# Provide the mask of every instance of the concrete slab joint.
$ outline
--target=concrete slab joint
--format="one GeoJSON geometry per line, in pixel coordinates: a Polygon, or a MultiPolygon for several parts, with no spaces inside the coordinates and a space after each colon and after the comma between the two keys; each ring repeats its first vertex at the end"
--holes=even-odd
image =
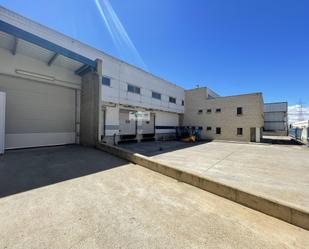
{"type": "Polygon", "coordinates": [[[180,170],[164,164],[153,159],[115,146],[104,144],[97,144],[97,148],[129,161],[140,165],[152,170],[180,181],[194,186],[212,193],[235,202],[274,217],[299,227],[309,230],[309,213],[303,210],[269,199],[235,188],[213,180],[201,175],[190,173],[184,170],[180,170]]]}

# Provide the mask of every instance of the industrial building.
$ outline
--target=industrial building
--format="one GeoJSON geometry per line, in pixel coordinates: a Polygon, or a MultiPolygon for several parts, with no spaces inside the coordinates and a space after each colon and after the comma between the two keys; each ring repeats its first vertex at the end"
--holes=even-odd
{"type": "Polygon", "coordinates": [[[201,138],[206,139],[231,140],[236,141],[243,141],[260,142],[262,137],[262,129],[264,125],[263,104],[263,98],[261,93],[257,93],[225,97],[221,97],[208,88],[204,87],[185,91],[185,100],[186,104],[185,108],[183,124],[185,126],[198,126],[201,130],[201,138]]]}
{"type": "Polygon", "coordinates": [[[288,103],[286,102],[279,102],[275,103],[265,103],[264,106],[264,133],[265,135],[269,135],[286,136],[288,133],[288,103]]]}
{"type": "Polygon", "coordinates": [[[0,6],[0,91],[6,93],[5,136],[5,149],[76,143],[94,145],[97,141],[114,142],[130,139],[158,138],[175,134],[175,127],[179,125],[179,116],[184,110],[184,89],[82,43],[30,20],[0,6]],[[129,119],[129,111],[149,111],[150,120],[138,123],[129,119]]]}
{"type": "Polygon", "coordinates": [[[116,144],[123,141],[137,141],[175,138],[177,126],[193,126],[202,128],[202,138],[259,142],[262,135],[261,130],[264,125],[263,112],[263,101],[261,93],[226,97],[222,97],[208,88],[200,88],[187,91],[181,87],[167,81],[60,33],[37,23],[0,6],[0,91],[5,103],[5,114],[1,115],[4,123],[0,141],[4,141],[4,148],[9,149],[79,143],[92,146],[99,142],[116,144]],[[148,118],[143,120],[133,119],[131,114],[144,113],[148,118]]]}

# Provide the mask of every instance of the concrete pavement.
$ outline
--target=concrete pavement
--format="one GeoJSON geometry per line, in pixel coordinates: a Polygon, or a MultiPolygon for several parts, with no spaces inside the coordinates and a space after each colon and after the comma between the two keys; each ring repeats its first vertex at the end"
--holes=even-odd
{"type": "MultiPolygon", "coordinates": [[[[309,232],[258,212],[252,210],[204,191],[180,182],[139,166],[131,164],[101,152],[108,160],[101,160],[102,164],[113,163],[119,167],[105,167],[106,169],[74,177],[0,198],[0,248],[139,248],[266,248],[309,248],[309,232]]],[[[61,150],[58,155],[54,154],[54,159],[65,168],[65,163],[61,158],[61,150]]],[[[79,167],[91,167],[92,162],[84,161],[79,167]]],[[[83,156],[83,151],[79,149],[80,161],[83,156]]]]}

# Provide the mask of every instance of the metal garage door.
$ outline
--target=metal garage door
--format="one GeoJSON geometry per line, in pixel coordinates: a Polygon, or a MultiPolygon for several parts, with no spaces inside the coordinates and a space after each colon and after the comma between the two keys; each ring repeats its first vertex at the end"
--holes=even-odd
{"type": "Polygon", "coordinates": [[[142,123],[142,134],[154,134],[155,132],[155,115],[156,114],[152,113],[150,115],[150,120],[148,121],[143,120],[142,123]]]}
{"type": "Polygon", "coordinates": [[[136,133],[136,121],[132,120],[129,119],[129,110],[125,110],[121,109],[119,113],[119,131],[120,135],[135,135],[136,133]]]}
{"type": "Polygon", "coordinates": [[[75,143],[76,134],[75,131],[75,103],[76,99],[75,94],[75,90],[59,86],[49,84],[41,83],[35,81],[0,75],[0,91],[5,91],[7,95],[6,108],[6,148],[17,148],[41,146],[64,144],[75,143]]]}

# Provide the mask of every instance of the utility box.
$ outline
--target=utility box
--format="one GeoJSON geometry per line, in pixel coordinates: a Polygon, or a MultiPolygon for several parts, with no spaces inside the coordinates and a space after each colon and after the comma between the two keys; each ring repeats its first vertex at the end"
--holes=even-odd
{"type": "Polygon", "coordinates": [[[4,92],[0,92],[0,154],[4,154],[5,144],[5,112],[6,98],[6,94],[4,92]]]}

